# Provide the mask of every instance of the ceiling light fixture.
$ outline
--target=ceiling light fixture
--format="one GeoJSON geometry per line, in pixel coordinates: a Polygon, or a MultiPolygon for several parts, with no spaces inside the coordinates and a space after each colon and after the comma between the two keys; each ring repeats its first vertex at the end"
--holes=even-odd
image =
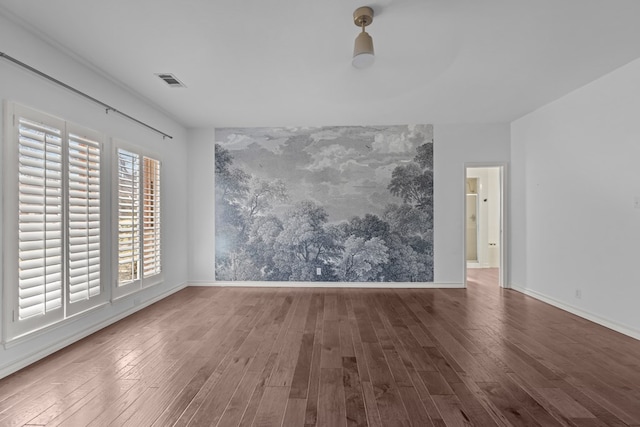
{"type": "Polygon", "coordinates": [[[362,32],[356,37],[355,42],[352,63],[354,67],[359,69],[368,67],[372,65],[375,59],[372,37],[365,31],[365,27],[372,23],[374,13],[372,8],[364,6],[355,10],[353,15],[355,25],[362,28],[362,32]]]}

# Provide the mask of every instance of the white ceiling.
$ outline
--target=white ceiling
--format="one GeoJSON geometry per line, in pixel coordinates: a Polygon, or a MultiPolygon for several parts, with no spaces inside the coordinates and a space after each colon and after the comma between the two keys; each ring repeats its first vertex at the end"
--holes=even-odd
{"type": "Polygon", "coordinates": [[[414,123],[480,123],[509,122],[639,57],[640,53],[640,0],[372,0],[269,0],[0,0],[0,8],[10,15],[151,102],[188,127],[318,125],[384,125],[414,123]],[[350,63],[354,40],[359,31],[352,19],[353,10],[366,4],[374,7],[375,20],[367,30],[375,40],[376,62],[371,69],[357,70],[350,63]],[[181,89],[169,88],[154,73],[173,73],[189,87],[181,89]]]}

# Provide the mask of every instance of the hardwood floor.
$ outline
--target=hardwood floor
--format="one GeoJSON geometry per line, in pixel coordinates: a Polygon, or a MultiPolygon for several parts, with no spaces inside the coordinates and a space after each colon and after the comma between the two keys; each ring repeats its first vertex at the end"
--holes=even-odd
{"type": "Polygon", "coordinates": [[[610,426],[640,425],[640,342],[510,290],[501,290],[495,285],[496,271],[470,270],[472,276],[467,290],[268,289],[262,288],[188,288],[0,381],[0,425],[59,426],[201,426],[447,426],[470,425],[610,426]]]}

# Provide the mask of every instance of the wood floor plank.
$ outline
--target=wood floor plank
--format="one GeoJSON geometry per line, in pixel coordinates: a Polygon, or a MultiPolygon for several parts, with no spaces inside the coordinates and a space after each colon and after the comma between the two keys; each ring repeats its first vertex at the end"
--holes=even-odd
{"type": "Polygon", "coordinates": [[[205,362],[194,354],[189,358],[191,362],[179,365],[179,369],[169,376],[165,376],[162,383],[157,386],[150,385],[143,393],[135,405],[131,405],[119,418],[126,421],[117,423],[122,425],[137,426],[151,426],[166,407],[183,388],[199,367],[205,362]]]}
{"type": "MultiPolygon", "coordinates": [[[[636,400],[635,405],[628,402],[622,402],[617,399],[622,395],[604,381],[595,378],[589,374],[578,373],[574,373],[567,377],[566,381],[594,400],[604,407],[614,415],[628,425],[640,425],[640,418],[632,412],[640,410],[636,400]]],[[[622,398],[626,401],[626,396],[622,398]]]]}
{"type": "Polygon", "coordinates": [[[447,426],[471,426],[473,425],[469,417],[462,408],[462,405],[457,396],[453,395],[439,395],[433,397],[434,401],[442,415],[442,418],[447,426]]]}
{"type": "Polygon", "coordinates": [[[378,342],[378,339],[370,319],[368,313],[364,300],[361,296],[355,296],[353,300],[353,307],[358,328],[359,340],[363,343],[367,343],[378,342]]]}
{"type": "MultiPolygon", "coordinates": [[[[541,426],[524,407],[523,403],[519,401],[511,395],[498,383],[479,383],[478,385],[501,412],[513,425],[534,426],[541,426]]],[[[559,423],[555,422],[556,426],[559,423]]]]}
{"type": "Polygon", "coordinates": [[[220,426],[237,426],[240,422],[245,411],[249,405],[252,396],[254,392],[259,385],[265,369],[271,369],[270,364],[275,364],[276,355],[270,353],[271,344],[269,340],[265,340],[248,367],[247,371],[238,385],[223,413],[219,423],[220,426]]]}
{"type": "Polygon", "coordinates": [[[399,389],[402,400],[409,415],[411,424],[415,426],[425,426],[423,427],[435,426],[429,416],[425,407],[422,401],[413,387],[400,387],[399,389]]]}
{"type": "Polygon", "coordinates": [[[384,349],[383,351],[388,365],[391,371],[395,384],[400,387],[413,387],[413,383],[410,377],[406,367],[400,355],[396,349],[384,349]]]}
{"type": "Polygon", "coordinates": [[[468,289],[188,288],[150,306],[0,381],[0,425],[14,426],[187,426],[208,425],[231,426],[274,425],[295,426],[430,426],[471,425],[614,426],[640,426],[640,342],[515,292],[496,287],[497,271],[478,269],[470,273],[468,289]]]}
{"type": "Polygon", "coordinates": [[[274,367],[276,362],[277,354],[271,353],[269,358],[262,371],[255,388],[238,425],[240,427],[246,427],[252,425],[256,415],[257,411],[266,389],[266,385],[274,367]]]}
{"type": "MultiPolygon", "coordinates": [[[[311,295],[306,293],[301,295],[291,317],[291,322],[287,327],[281,347],[277,339],[271,352],[278,352],[278,357],[276,366],[268,382],[268,386],[275,387],[287,387],[291,393],[291,386],[294,380],[295,375],[300,352],[303,345],[305,345],[304,352],[310,352],[309,345],[312,345],[312,336],[307,335],[306,340],[303,340],[306,320],[310,311],[311,299],[311,295]]],[[[304,384],[299,384],[306,378],[300,376],[305,372],[298,372],[299,376],[297,379],[296,387],[304,387],[304,384]]]]}
{"type": "Polygon", "coordinates": [[[240,322],[238,316],[230,316],[228,322],[223,323],[219,330],[215,330],[205,339],[201,348],[201,356],[206,355],[206,363],[200,367],[174,399],[163,411],[154,424],[159,426],[172,425],[182,418],[182,422],[188,421],[199,405],[198,401],[206,395],[208,389],[213,386],[216,376],[216,371],[224,360],[229,360],[229,352],[237,338],[233,332],[240,322]],[[211,348],[212,343],[216,347],[211,348]]]}
{"type": "Polygon", "coordinates": [[[316,337],[316,326],[318,321],[322,319],[323,314],[322,311],[324,302],[324,298],[321,294],[316,292],[313,295],[308,308],[299,350],[291,381],[290,394],[289,398],[296,399],[307,399],[309,392],[309,385],[311,374],[311,367],[314,351],[314,343],[321,337],[316,337]]]}
{"type": "Polygon", "coordinates": [[[380,417],[376,400],[375,393],[373,386],[369,381],[362,383],[366,412],[368,425],[371,427],[382,427],[383,425],[382,421],[380,417]]]}
{"type": "Polygon", "coordinates": [[[324,320],[322,339],[322,347],[321,360],[320,364],[321,368],[340,368],[342,365],[342,358],[340,349],[339,326],[338,320],[324,320]]]}
{"type": "MultiPolygon", "coordinates": [[[[186,426],[200,409],[201,406],[206,405],[211,398],[210,395],[215,390],[222,378],[225,379],[224,374],[227,369],[231,366],[234,368],[246,367],[247,360],[234,357],[231,352],[223,355],[221,360],[213,359],[215,367],[209,375],[209,366],[202,373],[208,374],[205,378],[200,376],[193,378],[193,382],[190,382],[187,387],[187,394],[177,401],[179,405],[172,411],[172,415],[180,412],[181,405],[186,403],[186,405],[175,422],[174,426],[186,426]]],[[[244,370],[234,371],[235,372],[244,374],[244,370]]]]}
{"type": "Polygon", "coordinates": [[[425,351],[430,357],[436,367],[436,371],[442,375],[443,377],[449,384],[462,382],[461,378],[459,377],[458,372],[462,372],[462,368],[460,368],[452,357],[435,347],[424,347],[425,351]]]}
{"type": "Polygon", "coordinates": [[[293,377],[291,381],[290,394],[289,398],[296,399],[306,399],[308,395],[311,365],[314,345],[314,333],[306,333],[302,335],[300,348],[298,354],[298,358],[294,370],[293,377]]]}
{"type": "Polygon", "coordinates": [[[339,343],[341,357],[351,357],[355,356],[355,351],[353,342],[352,331],[351,327],[350,322],[347,316],[339,318],[339,337],[340,345],[339,343]]]}
{"type": "Polygon", "coordinates": [[[264,394],[257,411],[252,426],[259,427],[269,427],[282,425],[283,420],[289,393],[288,387],[275,387],[267,386],[265,389],[264,394]]]}
{"type": "Polygon", "coordinates": [[[363,345],[359,331],[357,319],[351,302],[355,296],[351,296],[353,297],[347,301],[347,308],[351,333],[354,349],[355,358],[358,370],[360,381],[365,382],[370,382],[370,379],[364,353],[363,345]]]}
{"type": "MultiPolygon", "coordinates": [[[[502,378],[500,383],[511,397],[518,401],[527,412],[537,421],[541,424],[551,426],[558,425],[562,425],[566,422],[571,423],[570,418],[561,407],[559,408],[555,405],[550,406],[545,404],[545,395],[537,390],[535,392],[512,381],[508,376],[506,380],[502,378]]],[[[570,400],[561,390],[553,389],[553,391],[559,390],[555,394],[560,398],[565,398],[564,406],[576,411],[579,404],[574,401],[575,405],[570,404],[570,400]]],[[[586,410],[579,415],[586,415],[585,418],[594,417],[586,410]]]]}
{"type": "MultiPolygon", "coordinates": [[[[176,361],[166,360],[153,365],[153,373],[150,366],[148,371],[140,371],[141,379],[138,379],[134,385],[116,399],[112,403],[96,417],[87,422],[77,425],[94,426],[98,426],[107,425],[113,422],[131,406],[135,403],[152,382],[155,381],[157,376],[170,372],[170,369],[176,365],[176,361]]],[[[90,402],[79,411],[73,414],[72,419],[86,419],[87,409],[91,409],[93,402],[90,402]]],[[[69,419],[66,419],[63,424],[69,423],[69,419]]]]}
{"type": "Polygon", "coordinates": [[[214,424],[218,422],[232,397],[235,393],[239,383],[246,373],[251,359],[234,357],[224,371],[215,385],[215,387],[206,397],[189,421],[188,425],[193,427],[214,424]]]}
{"type": "Polygon", "coordinates": [[[475,425],[487,426],[492,425],[505,426],[509,426],[510,424],[506,417],[500,411],[495,405],[493,405],[488,397],[476,391],[480,389],[474,386],[472,390],[467,383],[452,383],[451,386],[455,394],[458,398],[466,414],[475,425]]]}
{"type": "Polygon", "coordinates": [[[305,419],[306,403],[306,399],[302,398],[292,398],[290,397],[287,402],[284,418],[281,426],[303,426],[305,419]]]}
{"type": "Polygon", "coordinates": [[[307,394],[307,405],[305,411],[305,426],[315,426],[317,422],[318,410],[318,400],[320,376],[320,369],[322,349],[322,342],[324,311],[324,295],[319,299],[314,332],[314,340],[309,378],[309,386],[307,394]]]}
{"type": "Polygon", "coordinates": [[[386,362],[383,351],[379,344],[373,343],[364,343],[364,348],[372,384],[374,388],[376,401],[382,423],[386,426],[405,426],[409,425],[408,416],[399,394],[398,388],[395,384],[390,370],[386,362]]]}
{"type": "Polygon", "coordinates": [[[115,401],[121,396],[126,394],[129,390],[139,382],[138,380],[116,380],[95,389],[95,393],[90,393],[84,398],[65,408],[50,418],[48,417],[32,421],[36,425],[58,426],[75,425],[80,425],[85,426],[102,414],[110,409],[115,401]]]}
{"type": "Polygon", "coordinates": [[[435,371],[418,371],[419,375],[426,387],[430,395],[441,395],[454,394],[450,384],[447,382],[440,372],[435,371]]]}
{"type": "Polygon", "coordinates": [[[597,401],[592,399],[586,395],[580,390],[563,380],[558,380],[553,383],[554,386],[562,390],[582,406],[604,423],[609,426],[620,427],[628,425],[610,411],[605,408],[602,401],[597,401]]]}
{"type": "Polygon", "coordinates": [[[366,416],[366,412],[363,391],[358,371],[357,361],[355,357],[342,357],[342,378],[345,396],[346,416],[347,426],[352,427],[359,427],[367,425],[366,416]]]}
{"type": "Polygon", "coordinates": [[[342,292],[338,293],[338,298],[337,302],[338,306],[339,335],[340,343],[340,352],[342,357],[351,357],[355,356],[351,325],[350,320],[350,312],[351,307],[347,305],[347,303],[351,290],[342,290],[342,292]]]}
{"type": "Polygon", "coordinates": [[[345,394],[343,382],[342,369],[338,368],[321,368],[320,377],[318,403],[318,411],[317,426],[322,427],[339,427],[347,425],[347,417],[345,403],[345,394]]]}

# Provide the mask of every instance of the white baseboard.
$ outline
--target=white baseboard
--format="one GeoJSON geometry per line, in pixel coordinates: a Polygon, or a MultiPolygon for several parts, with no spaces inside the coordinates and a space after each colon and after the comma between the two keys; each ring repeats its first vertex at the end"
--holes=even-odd
{"type": "Polygon", "coordinates": [[[578,316],[620,333],[626,335],[635,339],[640,340],[640,330],[635,329],[576,307],[560,301],[539,292],[512,284],[511,289],[551,305],[578,316]]]}
{"type": "Polygon", "coordinates": [[[489,265],[487,264],[481,264],[477,262],[467,262],[466,266],[468,270],[469,269],[478,269],[489,268],[489,265]]]}
{"type": "Polygon", "coordinates": [[[30,354],[26,355],[19,360],[5,366],[0,366],[0,379],[5,377],[45,357],[106,327],[126,317],[187,287],[188,283],[185,282],[157,296],[143,302],[98,323],[83,329],[49,347],[42,349],[30,354]]]}
{"type": "Polygon", "coordinates": [[[462,289],[465,287],[463,283],[444,283],[422,282],[303,282],[281,281],[276,282],[256,281],[190,281],[189,286],[235,287],[259,287],[274,288],[278,287],[315,288],[360,288],[383,289],[462,289]]]}

